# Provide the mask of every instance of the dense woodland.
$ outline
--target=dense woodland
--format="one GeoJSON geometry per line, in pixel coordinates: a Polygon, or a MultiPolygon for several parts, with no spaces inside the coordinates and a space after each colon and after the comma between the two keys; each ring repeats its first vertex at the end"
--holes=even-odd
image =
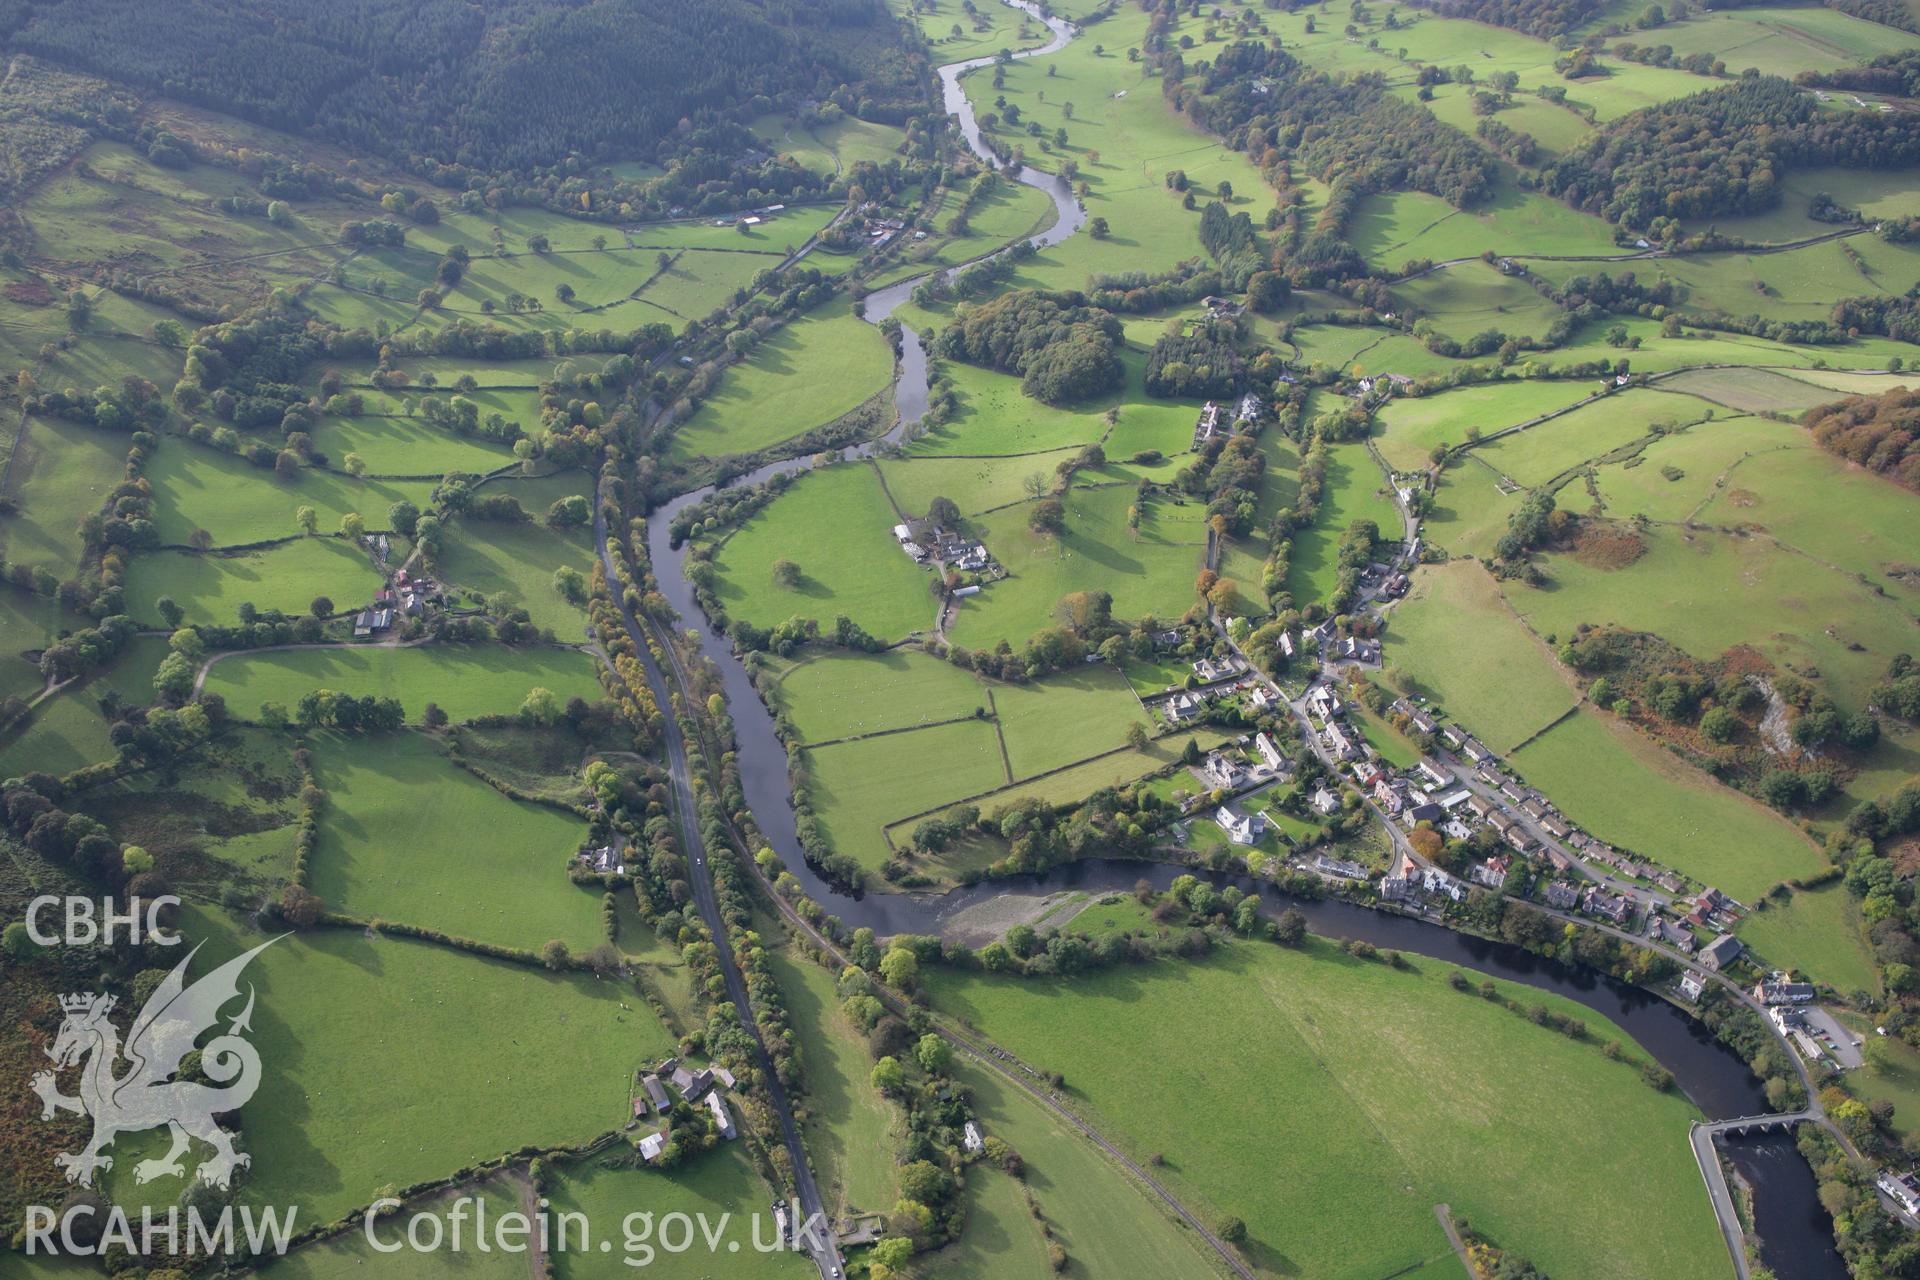
{"type": "Polygon", "coordinates": [[[0,7],[0,36],[11,47],[290,131],[305,132],[388,156],[495,170],[519,170],[555,163],[572,154],[652,158],[688,117],[737,108],[756,113],[805,99],[828,99],[844,85],[869,83],[864,109],[897,121],[919,107],[920,83],[899,52],[881,0],[715,0],[690,7],[665,0],[612,0],[587,6],[525,0],[481,6],[450,0],[189,0],[160,5],[110,0],[15,0],[0,7]]]}
{"type": "Polygon", "coordinates": [[[1449,17],[1470,19],[1515,29],[1546,40],[1568,33],[1597,14],[1602,7],[1594,0],[1412,0],[1420,6],[1449,17]]]}
{"type": "Polygon", "coordinates": [[[1920,493],[1920,393],[1897,387],[1877,397],[1853,397],[1809,410],[1802,419],[1822,447],[1920,493]]]}
{"type": "Polygon", "coordinates": [[[1874,169],[1910,166],[1920,159],[1920,132],[1899,114],[1822,112],[1810,97],[1778,77],[1747,77],[1736,83],[1643,110],[1615,121],[1599,134],[1543,171],[1542,187],[1576,207],[1634,227],[1646,227],[1659,218],[1693,218],[1763,212],[1778,203],[1780,179],[1794,166],[1815,164],[1874,169]]]}
{"type": "Polygon", "coordinates": [[[1367,191],[1414,190],[1436,195],[1463,209],[1476,205],[1490,191],[1496,162],[1467,135],[1443,123],[1421,106],[1401,101],[1386,91],[1384,77],[1370,74],[1340,80],[1304,67],[1288,54],[1251,40],[1225,48],[1195,86],[1204,97],[1184,103],[1189,113],[1204,127],[1243,141],[1256,159],[1272,147],[1288,152],[1314,176],[1367,191]]]}
{"type": "Polygon", "coordinates": [[[935,351],[944,357],[1022,375],[1024,392],[1047,403],[1060,404],[1086,399],[1119,386],[1125,375],[1117,350],[1124,333],[1118,320],[1110,313],[1083,304],[1080,296],[1018,289],[979,306],[963,307],[954,323],[940,332],[935,351]]]}

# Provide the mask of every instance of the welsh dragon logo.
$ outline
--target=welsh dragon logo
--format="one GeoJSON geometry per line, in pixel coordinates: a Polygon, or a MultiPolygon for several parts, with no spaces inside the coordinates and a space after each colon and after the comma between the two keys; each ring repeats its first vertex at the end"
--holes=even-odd
{"type": "Polygon", "coordinates": [[[213,1117],[239,1108],[253,1096],[262,1075],[259,1054],[241,1034],[249,1030],[255,995],[249,984],[244,1007],[220,1033],[200,1048],[201,1071],[214,1085],[173,1079],[202,1034],[220,1022],[220,1009],[240,995],[239,976],[251,960],[277,937],[225,963],[189,986],[184,978],[198,945],[160,983],[132,1023],[124,1045],[108,1017],[116,1003],[114,996],[86,993],[61,997],[65,1017],[50,1053],[56,1070],[37,1073],[30,1086],[43,1102],[42,1120],[64,1111],[93,1118],[93,1134],[81,1151],[55,1157],[68,1182],[91,1187],[95,1173],[112,1169],[112,1157],[103,1153],[120,1134],[168,1127],[172,1146],[162,1158],[139,1161],[134,1170],[137,1183],[186,1173],[182,1160],[195,1138],[213,1148],[214,1156],[197,1165],[198,1180],[224,1189],[230,1186],[234,1169],[250,1165],[250,1156],[238,1152],[213,1117]],[[77,1098],[60,1093],[55,1074],[81,1064],[77,1098]],[[113,1074],[121,1059],[130,1064],[124,1075],[113,1074]]]}

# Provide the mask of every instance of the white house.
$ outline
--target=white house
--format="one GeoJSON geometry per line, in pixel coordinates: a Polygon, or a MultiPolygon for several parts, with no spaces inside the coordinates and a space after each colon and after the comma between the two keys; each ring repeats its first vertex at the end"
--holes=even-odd
{"type": "Polygon", "coordinates": [[[1255,737],[1256,749],[1269,768],[1277,772],[1285,768],[1286,758],[1269,734],[1262,732],[1255,737]]]}
{"type": "Polygon", "coordinates": [[[965,1124],[963,1130],[963,1148],[969,1152],[979,1152],[983,1150],[984,1144],[983,1138],[974,1121],[968,1120],[965,1124]]]}
{"type": "Polygon", "coordinates": [[[650,1163],[658,1158],[665,1144],[665,1139],[661,1132],[656,1131],[643,1137],[638,1144],[638,1148],[643,1160],[650,1163]]]}
{"type": "Polygon", "coordinates": [[[1697,1002],[1705,990],[1705,979],[1695,971],[1689,970],[1682,975],[1679,984],[1679,989],[1682,995],[1690,1002],[1697,1002]]]}
{"type": "Polygon", "coordinates": [[[723,1138],[731,1140],[736,1137],[737,1133],[727,1108],[718,1091],[707,1093],[705,1100],[707,1106],[713,1116],[716,1127],[723,1138]]]}
{"type": "Polygon", "coordinates": [[[1223,804],[1216,812],[1215,820],[1233,843],[1241,845],[1254,845],[1265,832],[1266,822],[1264,815],[1259,813],[1249,815],[1238,813],[1223,804]]]}
{"type": "Polygon", "coordinates": [[[1339,810],[1341,802],[1339,796],[1325,787],[1320,787],[1311,798],[1310,803],[1315,810],[1324,815],[1331,815],[1339,810]]]}

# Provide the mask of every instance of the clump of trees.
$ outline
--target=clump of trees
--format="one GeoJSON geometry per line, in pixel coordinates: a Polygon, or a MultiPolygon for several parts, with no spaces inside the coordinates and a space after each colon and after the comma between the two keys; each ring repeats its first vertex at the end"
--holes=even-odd
{"type": "MultiPolygon", "coordinates": [[[[1894,388],[1876,397],[1856,396],[1809,410],[1802,419],[1821,448],[1920,492],[1920,394],[1905,388],[1894,388]]],[[[1914,309],[1914,300],[1908,297],[1906,314],[1914,325],[1914,337],[1920,339],[1920,312],[1914,309]]]]}
{"type": "Polygon", "coordinates": [[[941,331],[935,345],[938,356],[1021,375],[1024,393],[1050,404],[1064,404],[1095,397],[1120,385],[1125,376],[1118,352],[1123,330],[1116,317],[1084,304],[1079,294],[1016,290],[977,306],[963,308],[955,322],[941,331]]]}

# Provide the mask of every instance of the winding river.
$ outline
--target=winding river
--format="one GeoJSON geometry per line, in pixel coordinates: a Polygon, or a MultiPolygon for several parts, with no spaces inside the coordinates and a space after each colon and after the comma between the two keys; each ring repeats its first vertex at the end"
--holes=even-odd
{"type": "MultiPolygon", "coordinates": [[[[1322,936],[1357,939],[1545,990],[1573,1000],[1616,1023],[1673,1074],[1679,1088],[1711,1120],[1769,1111],[1760,1083],[1738,1056],[1714,1040],[1699,1023],[1671,1004],[1631,985],[1421,920],[1386,914],[1343,902],[1295,900],[1250,877],[1160,864],[1098,859],[1061,866],[1045,875],[986,883],[937,895],[840,892],[807,865],[798,841],[785,753],[767,710],[725,636],[707,626],[697,632],[701,651],[719,670],[738,738],[738,758],[745,797],[759,827],[806,892],[850,927],[869,927],[879,934],[937,934],[959,911],[1004,893],[1071,890],[1127,892],[1142,878],[1162,889],[1179,873],[1194,874],[1262,896],[1273,913],[1294,906],[1322,936]]],[[[1803,1280],[1846,1280],[1847,1270],[1834,1248],[1831,1219],[1818,1202],[1813,1175],[1789,1136],[1774,1134],[1725,1142],[1731,1161],[1753,1189],[1756,1217],[1763,1225],[1762,1262],[1778,1275],[1803,1280]]],[[[675,515],[713,492],[710,486],[675,498],[648,515],[648,550],[660,590],[689,624],[702,617],[685,573],[686,549],[673,546],[669,530],[675,515]]],[[[928,407],[927,356],[918,334],[903,325],[895,400],[899,421],[882,439],[841,451],[841,458],[857,459],[898,438],[928,407]]],[[[1064,240],[1084,226],[1087,216],[1066,179],[1026,167],[1016,178],[1048,195],[1055,209],[1052,223],[1028,239],[1041,249],[1064,240]]],[[[1001,167],[982,138],[960,81],[967,72],[993,64],[990,55],[939,67],[944,103],[969,147],[987,164],[1001,167]]],[[[864,316],[875,325],[891,316],[930,272],[869,293],[864,316]]],[[[1042,14],[1029,0],[1002,0],[1044,22],[1053,38],[1015,58],[1057,52],[1078,33],[1070,23],[1042,14]]],[[[731,481],[737,487],[812,467],[810,458],[774,462],[731,481]]]]}

